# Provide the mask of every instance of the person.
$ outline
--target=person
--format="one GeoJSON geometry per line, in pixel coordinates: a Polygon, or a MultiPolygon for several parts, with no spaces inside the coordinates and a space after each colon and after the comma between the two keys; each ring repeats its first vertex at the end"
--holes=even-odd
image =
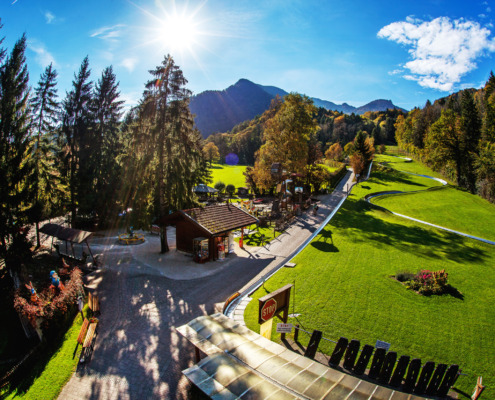
{"type": "Polygon", "coordinates": [[[318,210],[318,206],[316,203],[313,208],[313,215],[316,216],[318,210]]]}

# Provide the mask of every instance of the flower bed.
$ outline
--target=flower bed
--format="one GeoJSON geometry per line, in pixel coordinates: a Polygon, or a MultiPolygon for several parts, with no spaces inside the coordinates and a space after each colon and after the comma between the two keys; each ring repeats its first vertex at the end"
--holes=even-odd
{"type": "Polygon", "coordinates": [[[435,271],[424,269],[415,274],[408,272],[399,272],[395,277],[395,279],[404,284],[407,289],[413,290],[422,295],[440,295],[446,293],[449,287],[448,282],[448,274],[445,270],[435,271]]]}
{"type": "Polygon", "coordinates": [[[23,296],[20,290],[15,294],[14,301],[14,306],[17,312],[27,317],[30,322],[35,329],[41,328],[43,330],[47,328],[60,317],[66,314],[71,306],[75,305],[77,297],[83,293],[82,278],[82,271],[78,268],[74,268],[70,273],[70,279],[63,284],[63,289],[55,289],[52,287],[46,288],[34,295],[29,300],[23,296]]]}

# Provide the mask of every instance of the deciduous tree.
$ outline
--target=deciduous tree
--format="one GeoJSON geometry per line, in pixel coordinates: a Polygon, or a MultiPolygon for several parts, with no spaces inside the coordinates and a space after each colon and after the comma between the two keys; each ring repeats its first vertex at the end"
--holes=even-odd
{"type": "Polygon", "coordinates": [[[266,178],[273,163],[280,163],[282,169],[288,172],[304,173],[308,158],[308,144],[310,140],[317,132],[318,126],[314,117],[317,110],[310,99],[308,97],[291,93],[284,98],[284,102],[280,105],[274,116],[267,121],[263,137],[265,142],[259,150],[255,169],[263,169],[264,172],[258,171],[255,174],[259,177],[258,186],[263,187],[268,183],[266,178]]]}
{"type": "Polygon", "coordinates": [[[203,152],[205,156],[205,157],[209,162],[209,163],[211,167],[213,161],[218,161],[220,157],[220,155],[218,147],[212,142],[207,142],[203,148],[203,152]]]}
{"type": "Polygon", "coordinates": [[[330,160],[341,161],[343,156],[343,150],[340,144],[338,143],[333,143],[328,149],[325,153],[325,157],[330,160]]]}

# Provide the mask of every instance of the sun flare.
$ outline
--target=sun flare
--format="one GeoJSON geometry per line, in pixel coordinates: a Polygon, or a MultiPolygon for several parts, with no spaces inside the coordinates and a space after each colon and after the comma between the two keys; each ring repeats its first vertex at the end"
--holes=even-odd
{"type": "Polygon", "coordinates": [[[193,18],[194,17],[177,14],[167,16],[161,25],[159,34],[160,36],[159,40],[163,41],[164,44],[174,50],[179,50],[190,49],[196,42],[198,34],[197,25],[193,18]]]}

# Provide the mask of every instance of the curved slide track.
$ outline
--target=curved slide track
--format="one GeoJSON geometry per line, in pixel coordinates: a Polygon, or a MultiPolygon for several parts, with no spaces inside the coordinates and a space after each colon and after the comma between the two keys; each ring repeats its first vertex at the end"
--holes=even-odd
{"type": "MultiPolygon", "coordinates": [[[[488,244],[495,245],[495,241],[490,240],[478,237],[444,227],[411,217],[401,214],[397,213],[378,205],[371,203],[370,199],[377,197],[389,195],[411,194],[419,191],[411,191],[407,192],[399,191],[390,191],[386,192],[382,192],[366,195],[365,200],[376,207],[378,207],[391,213],[394,215],[436,228],[460,235],[469,238],[476,240],[481,241],[488,244]]],[[[430,179],[437,181],[441,183],[445,186],[448,184],[445,180],[426,175],[415,174],[410,172],[404,171],[400,171],[400,172],[412,175],[424,177],[430,179]]],[[[393,156],[402,159],[410,160],[402,157],[393,156]]]]}

